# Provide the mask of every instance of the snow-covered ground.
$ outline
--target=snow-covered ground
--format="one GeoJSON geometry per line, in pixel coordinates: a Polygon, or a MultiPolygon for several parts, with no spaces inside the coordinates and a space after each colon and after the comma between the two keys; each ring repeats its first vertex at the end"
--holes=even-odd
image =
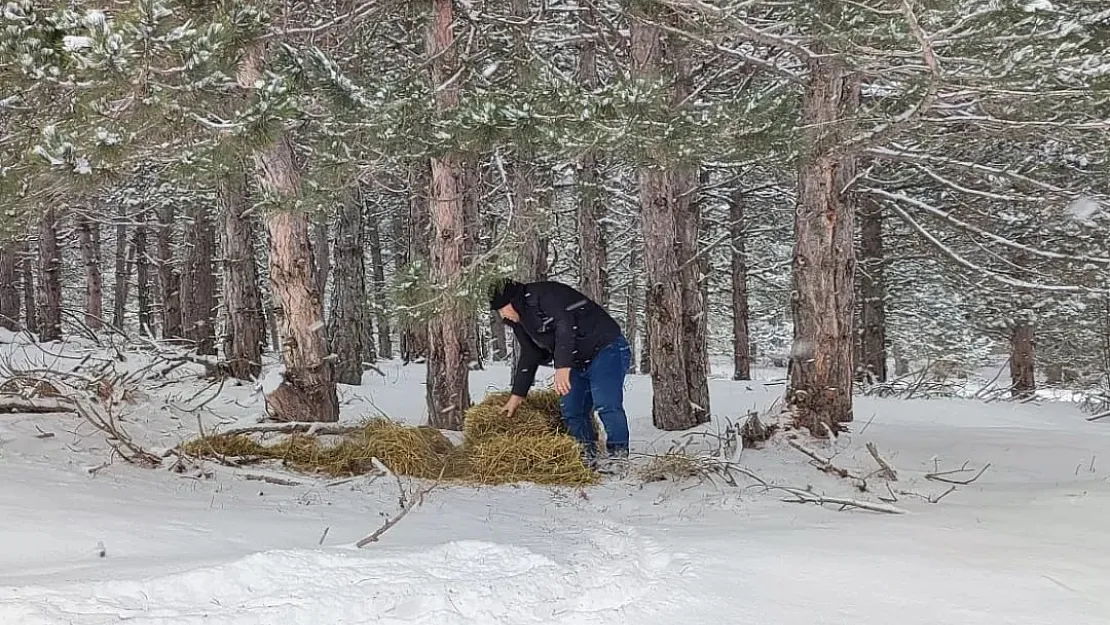
{"type": "MultiPolygon", "coordinates": [[[[876,476],[862,494],[846,480],[823,474],[783,441],[742,456],[744,467],[775,484],[877,502],[894,494],[901,516],[785,502],[782,495],[745,483],[737,487],[695,481],[642,483],[631,477],[584,489],[521,486],[440,488],[378,541],[358,550],[352,545],[398,511],[397,483],[368,477],[338,483],[285,474],[303,484],[288,487],[247,478],[262,471],[214,467],[208,479],[111,463],[104,437],[71,415],[0,415],[0,623],[7,625],[98,625],[123,622],[146,625],[553,624],[699,624],[1102,625],[1110,621],[1110,473],[1110,420],[1089,423],[1073,404],[859,398],[854,431],[835,444],[807,443],[842,467],[868,474],[878,467],[863,446],[872,441],[900,474],[889,488],[876,476]],[[923,478],[929,472],[957,469],[966,463],[972,474],[991,464],[978,480],[930,503],[950,486],[923,478]]],[[[172,383],[151,380],[122,414],[124,427],[146,447],[167,446],[220,422],[248,420],[261,414],[261,396],[247,385],[202,389],[189,367],[179,367],[172,383]]],[[[368,372],[363,386],[342,388],[345,420],[379,412],[414,423],[424,420],[423,367],[385,363],[382,376],[368,372]]],[[[754,383],[711,379],[715,431],[725,420],[770,407],[783,391],[780,371],[760,370],[754,383]]],[[[650,425],[650,380],[632,375],[627,402],[633,423],[634,451],[642,456],[663,453],[679,435],[659,432],[650,425]]],[[[82,347],[50,346],[45,354],[0,336],[0,362],[72,368],[82,347]]],[[[473,375],[473,394],[504,386],[508,371],[497,366],[473,375]]],[[[144,360],[132,354],[115,368],[136,367],[144,360]]]]}

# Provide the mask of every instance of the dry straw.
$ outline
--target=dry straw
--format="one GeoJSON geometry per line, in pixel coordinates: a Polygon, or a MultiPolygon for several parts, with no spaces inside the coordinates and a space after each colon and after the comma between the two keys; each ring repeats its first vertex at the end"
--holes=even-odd
{"type": "Polygon", "coordinates": [[[492,393],[467,411],[464,424],[464,445],[457,447],[439,430],[425,426],[408,426],[383,419],[369,420],[360,428],[329,443],[316,436],[293,434],[274,444],[264,444],[245,434],[205,436],[182,444],[182,451],[194,456],[213,458],[238,464],[275,460],[296,471],[339,476],[364,474],[373,470],[372,458],[376,458],[397,474],[421,478],[496,484],[524,481],[552,485],[579,485],[592,483],[596,476],[582,463],[576,441],[565,434],[560,415],[559,396],[551,390],[533,392],[511,418],[503,414],[501,410],[509,393],[492,393]]]}

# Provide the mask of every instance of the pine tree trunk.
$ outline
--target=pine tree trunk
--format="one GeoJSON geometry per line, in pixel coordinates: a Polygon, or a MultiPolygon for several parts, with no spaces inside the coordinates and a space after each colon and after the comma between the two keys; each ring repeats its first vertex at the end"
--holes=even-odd
{"type": "MultiPolygon", "coordinates": [[[[409,182],[410,198],[407,218],[398,218],[394,224],[395,238],[398,250],[396,269],[400,272],[410,263],[417,263],[428,269],[430,259],[429,245],[431,240],[430,213],[428,209],[430,198],[430,174],[428,162],[422,162],[411,168],[409,182]]],[[[428,345],[428,325],[423,322],[410,322],[402,323],[401,332],[401,355],[403,363],[418,362],[427,357],[428,345]]]]}
{"type": "MultiPolygon", "coordinates": [[[[317,286],[307,215],[294,206],[280,206],[267,217],[269,236],[269,277],[272,291],[281,308],[277,321],[282,342],[281,349],[284,370],[282,383],[266,396],[268,412],[277,421],[337,421],[339,416],[338,396],[326,338],[321,295],[317,286]]],[[[268,143],[257,147],[253,153],[260,189],[278,202],[294,202],[301,188],[301,173],[294,158],[292,141],[280,130],[268,143]]],[[[248,46],[238,68],[237,81],[241,88],[250,89],[261,76],[265,52],[261,44],[255,43],[248,46]]]]}
{"type": "Polygon", "coordinates": [[[363,372],[363,360],[368,350],[367,344],[371,342],[363,249],[362,245],[364,232],[363,211],[356,190],[352,190],[339,206],[336,221],[334,248],[335,270],[328,333],[335,355],[335,374],[337,382],[352,385],[360,385],[363,372]]]}
{"type": "Polygon", "coordinates": [[[652,370],[651,363],[651,325],[649,321],[651,313],[650,310],[651,304],[646,286],[643,294],[644,319],[643,334],[644,334],[639,361],[639,371],[641,375],[650,375],[652,370]]]}
{"type": "MultiPolygon", "coordinates": [[[[653,422],[656,428],[670,431],[687,429],[708,421],[709,401],[703,291],[699,277],[701,269],[695,257],[700,226],[699,205],[691,200],[697,174],[692,169],[669,162],[669,154],[653,149],[650,165],[641,166],[639,175],[644,247],[644,262],[647,284],[646,309],[648,348],[653,389],[653,422]]],[[[633,78],[646,81],[669,80],[673,83],[672,105],[678,106],[688,88],[688,76],[684,52],[656,26],[637,17],[633,17],[631,30],[633,78]]]]}
{"type": "Polygon", "coordinates": [[[126,212],[125,205],[120,203],[117,213],[117,222],[115,235],[114,276],[113,301],[113,326],[122,331],[125,329],[126,306],[129,288],[128,237],[127,222],[129,218],[126,212]]]}
{"type": "Polygon", "coordinates": [[[860,258],[858,269],[858,280],[860,288],[860,352],[857,364],[860,379],[885,383],[887,376],[884,253],[882,230],[882,210],[880,205],[871,198],[858,196],[854,199],[859,202],[859,215],[861,235],[860,258]]]}
{"type": "Polygon", "coordinates": [[[0,327],[12,331],[18,331],[20,327],[20,296],[18,288],[19,280],[18,244],[14,242],[5,242],[0,245],[0,327]]]}
{"type": "Polygon", "coordinates": [[[490,311],[489,318],[492,348],[492,359],[495,361],[503,361],[507,359],[509,354],[508,344],[504,325],[495,311],[490,311]]]}
{"type": "Polygon", "coordinates": [[[169,340],[178,340],[183,338],[182,325],[183,315],[181,297],[181,276],[176,265],[174,244],[175,202],[166,202],[160,207],[158,216],[159,226],[156,242],[158,265],[158,271],[162,305],[162,338],[169,340]]]}
{"type": "MultiPolygon", "coordinates": [[[[609,301],[606,239],[602,220],[606,214],[603,191],[603,183],[598,150],[588,149],[578,161],[578,199],[577,212],[580,288],[583,293],[601,305],[606,306],[609,301]]],[[[597,89],[600,81],[598,77],[596,43],[593,37],[596,33],[597,9],[592,3],[580,8],[580,32],[584,37],[580,46],[578,70],[578,83],[584,91],[591,92],[597,89]]]]}
{"type": "Polygon", "coordinates": [[[802,140],[799,164],[799,187],[795,218],[792,306],[795,333],[786,403],[792,408],[796,425],[808,429],[815,435],[826,435],[826,427],[834,432],[843,430],[842,424],[852,421],[854,277],[854,218],[852,205],[841,198],[841,168],[847,165],[835,151],[847,133],[845,118],[859,86],[848,74],[842,59],[834,55],[823,55],[809,59],[810,74],[802,102],[802,140]]]}
{"type": "MultiPolygon", "coordinates": [[[[428,343],[427,389],[429,425],[443,429],[461,430],[465,410],[470,407],[468,357],[470,349],[468,327],[473,325],[471,316],[450,302],[429,322],[428,343]]],[[[431,185],[430,212],[432,231],[430,258],[432,284],[450,288],[461,278],[466,251],[467,202],[472,190],[468,183],[468,165],[459,154],[447,154],[431,159],[431,185]]],[[[454,44],[452,0],[431,0],[432,11],[427,40],[432,82],[435,89],[437,109],[443,115],[459,105],[459,85],[456,80],[457,54],[454,44]]]]}
{"type": "Polygon", "coordinates": [[[79,211],[74,216],[75,226],[84,269],[86,298],[84,323],[91,330],[100,330],[102,326],[103,314],[103,283],[100,265],[100,247],[99,226],[92,221],[84,214],[79,211]]]}
{"type": "MultiPolygon", "coordinates": [[[[695,182],[708,183],[708,176],[703,174],[702,181],[694,171],[676,172],[675,203],[683,228],[682,249],[680,259],[680,276],[683,292],[682,298],[683,352],[687,374],[688,390],[696,424],[708,422],[710,409],[708,335],[708,292],[705,278],[708,271],[707,256],[700,254],[700,237],[702,226],[701,213],[704,200],[693,201],[695,194],[695,182]]],[[[686,62],[676,62],[676,70],[681,78],[680,83],[689,80],[690,73],[686,62]]],[[[688,90],[681,90],[676,95],[676,102],[680,102],[686,98],[688,90]]]]}
{"type": "Polygon", "coordinates": [[[744,200],[742,191],[738,189],[731,194],[729,205],[731,244],[731,271],[733,331],[733,340],[734,380],[751,380],[751,363],[749,323],[748,274],[745,227],[744,200]]]}
{"type": "MultiPolygon", "coordinates": [[[[386,286],[385,268],[380,234],[379,219],[371,218],[367,224],[367,231],[372,268],[373,282],[373,307],[377,321],[377,350],[375,356],[390,361],[393,357],[392,331],[386,301],[386,286]]],[[[370,339],[371,347],[373,346],[373,335],[370,339]]]]}
{"type": "Polygon", "coordinates": [[[21,252],[20,271],[22,275],[23,297],[23,305],[25,320],[25,330],[36,335],[39,331],[39,317],[37,309],[36,298],[35,259],[27,246],[21,246],[21,252]]]}
{"type": "MultiPolygon", "coordinates": [[[[634,373],[636,369],[638,347],[637,343],[639,326],[637,322],[637,296],[639,291],[637,275],[633,272],[626,293],[626,301],[624,333],[630,347],[629,373],[634,373]]],[[[632,266],[636,272],[637,264],[634,260],[632,266]]]]}
{"type": "Polygon", "coordinates": [[[223,354],[231,376],[243,380],[255,380],[261,374],[261,359],[266,340],[266,329],[258,274],[255,257],[256,237],[254,219],[248,212],[246,175],[239,170],[220,177],[219,190],[222,241],[223,295],[225,318],[225,334],[223,340],[223,354]]]}
{"type": "Polygon", "coordinates": [[[1011,378],[1011,393],[1012,397],[1021,399],[1031,397],[1036,392],[1035,371],[1035,336],[1033,323],[1027,319],[1019,319],[1011,328],[1010,342],[1011,346],[1010,368],[1011,378]]]}
{"type": "Polygon", "coordinates": [[[215,354],[215,339],[216,285],[214,261],[216,244],[214,227],[208,205],[195,203],[189,206],[185,240],[184,275],[181,282],[181,290],[184,295],[183,317],[184,335],[193,345],[194,349],[201,354],[215,354]]]}
{"type": "Polygon", "coordinates": [[[38,284],[39,340],[43,342],[56,341],[62,339],[62,300],[61,277],[61,254],[58,238],[58,214],[55,206],[48,206],[40,219],[39,236],[39,279],[38,284]]]}
{"type": "Polygon", "coordinates": [[[136,276],[136,292],[138,308],[138,318],[140,326],[140,334],[144,336],[153,336],[153,321],[151,304],[148,239],[148,228],[145,224],[147,219],[147,210],[142,207],[136,217],[137,224],[132,236],[132,251],[134,260],[136,276]]]}

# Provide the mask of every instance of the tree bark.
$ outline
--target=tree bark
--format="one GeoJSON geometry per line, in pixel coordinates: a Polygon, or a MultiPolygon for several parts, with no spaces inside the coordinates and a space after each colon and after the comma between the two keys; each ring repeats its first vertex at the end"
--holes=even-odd
{"type": "Polygon", "coordinates": [[[751,380],[751,363],[749,323],[748,272],[746,252],[745,213],[744,199],[742,190],[738,189],[731,194],[729,205],[731,248],[731,271],[733,331],[733,340],[734,380],[751,380]]]}
{"type": "Polygon", "coordinates": [[[223,352],[231,376],[243,380],[255,380],[261,374],[261,359],[266,340],[266,329],[258,274],[255,257],[256,237],[254,219],[249,213],[246,174],[241,170],[235,170],[220,177],[218,189],[219,193],[222,241],[222,266],[225,331],[223,339],[223,352]]]}
{"type": "Polygon", "coordinates": [[[77,232],[84,270],[86,295],[85,302],[85,314],[84,323],[91,330],[96,331],[101,329],[103,321],[103,282],[100,264],[100,233],[99,226],[79,210],[75,215],[75,228],[77,232]]]}
{"type": "Polygon", "coordinates": [[[855,195],[855,201],[860,202],[859,209],[861,240],[858,279],[860,290],[860,314],[859,359],[857,363],[857,375],[862,381],[885,382],[887,378],[886,325],[885,302],[884,250],[882,230],[883,223],[881,206],[871,198],[855,195]]]}
{"type": "Polygon", "coordinates": [[[162,304],[162,338],[169,340],[177,340],[183,338],[182,325],[183,316],[181,296],[181,276],[176,263],[174,247],[175,202],[168,201],[161,206],[158,213],[159,227],[156,241],[159,282],[162,304]]]}
{"type": "MultiPolygon", "coordinates": [[[[674,164],[663,150],[656,149],[649,155],[651,164],[641,166],[639,175],[647,294],[646,299],[648,347],[653,388],[653,422],[656,428],[670,431],[687,429],[709,421],[709,402],[703,292],[700,282],[701,264],[695,259],[700,225],[699,203],[691,201],[697,175],[689,166],[674,164]]],[[[633,78],[649,82],[664,80],[672,83],[672,107],[678,107],[688,89],[688,70],[685,55],[657,26],[634,14],[631,28],[633,78]]]]}
{"type": "Polygon", "coordinates": [[[377,322],[377,351],[373,354],[373,335],[370,336],[370,355],[390,361],[393,357],[392,332],[388,309],[386,305],[386,284],[385,269],[379,224],[381,220],[372,215],[367,224],[367,233],[371,260],[373,280],[372,284],[373,302],[373,308],[377,322]]]}
{"type": "MultiPolygon", "coordinates": [[[[468,355],[470,350],[468,326],[473,326],[473,318],[453,302],[447,302],[429,324],[428,340],[427,399],[430,425],[442,429],[461,429],[465,410],[470,407],[468,355]]],[[[430,256],[431,279],[436,286],[449,288],[456,286],[462,274],[466,248],[467,203],[469,194],[467,161],[460,154],[449,153],[431,159],[431,184],[430,213],[432,229],[430,256]]],[[[427,40],[427,53],[431,61],[431,78],[439,114],[446,114],[459,105],[458,59],[454,43],[452,0],[431,0],[432,11],[427,40]]]]}
{"type": "Polygon", "coordinates": [[[116,235],[116,246],[114,260],[113,316],[113,325],[123,332],[125,324],[126,306],[129,291],[128,234],[127,221],[129,217],[124,204],[120,203],[117,213],[116,235]]]}
{"type": "Polygon", "coordinates": [[[39,318],[36,301],[35,261],[27,245],[21,245],[20,271],[22,275],[24,321],[26,330],[31,333],[37,334],[39,330],[39,318]]]}
{"type": "MultiPolygon", "coordinates": [[[[599,151],[592,148],[583,153],[577,164],[578,172],[578,198],[577,213],[580,286],[583,293],[604,307],[609,301],[606,239],[603,221],[606,213],[605,209],[599,151]]],[[[597,89],[599,84],[596,43],[593,37],[596,33],[597,8],[588,2],[580,11],[579,31],[584,36],[579,49],[578,82],[583,91],[591,92],[597,89]]]]}
{"type": "Polygon", "coordinates": [[[1019,318],[1011,327],[1010,341],[1011,347],[1010,367],[1011,381],[1011,396],[1020,399],[1031,397],[1036,392],[1035,371],[1035,339],[1034,326],[1031,320],[1026,318],[1019,318]]]}
{"type": "Polygon", "coordinates": [[[370,332],[370,319],[367,307],[368,296],[366,288],[365,269],[362,243],[364,234],[363,209],[356,190],[352,188],[339,207],[336,222],[334,249],[335,273],[333,284],[328,333],[336,357],[335,366],[336,382],[355,386],[361,383],[363,371],[363,360],[368,350],[367,343],[371,343],[369,349],[373,350],[370,332]]]}
{"type": "Polygon", "coordinates": [[[329,217],[326,213],[315,216],[312,222],[312,234],[313,238],[312,247],[315,270],[316,287],[322,299],[326,298],[328,280],[331,270],[331,256],[329,234],[329,217]]]}
{"type": "MultiPolygon", "coordinates": [[[[280,206],[269,215],[267,222],[269,233],[269,277],[272,290],[281,308],[277,321],[282,342],[281,350],[284,369],[282,383],[266,396],[268,412],[278,421],[337,421],[339,416],[338,395],[326,337],[321,296],[318,290],[311,246],[308,217],[297,206],[280,206]]],[[[292,143],[285,131],[278,131],[270,142],[256,148],[253,153],[260,189],[281,204],[295,204],[301,189],[301,172],[295,160],[292,143]]],[[[250,89],[261,76],[265,52],[262,44],[256,42],[248,46],[238,68],[237,81],[241,88],[250,89]]]]}
{"type": "Polygon", "coordinates": [[[14,242],[5,242],[0,245],[0,327],[12,331],[18,331],[20,327],[20,310],[19,275],[18,244],[14,242]]]}
{"type": "Polygon", "coordinates": [[[147,215],[146,207],[140,209],[136,217],[137,224],[132,235],[132,252],[134,260],[136,276],[136,292],[138,308],[138,315],[140,336],[153,336],[153,321],[151,308],[149,262],[147,215]]]}
{"type": "MultiPolygon", "coordinates": [[[[429,246],[431,238],[429,202],[430,194],[430,177],[429,162],[422,161],[410,170],[409,179],[410,198],[407,218],[399,215],[394,224],[396,251],[396,270],[401,273],[409,264],[417,264],[428,269],[429,257],[429,246]]],[[[400,341],[401,356],[404,363],[418,362],[427,357],[428,345],[428,325],[424,322],[405,321],[401,324],[400,341]]]]}
{"type": "Polygon", "coordinates": [[[58,237],[58,218],[57,209],[52,205],[46,207],[39,223],[39,279],[38,283],[39,339],[44,343],[62,339],[62,331],[61,258],[58,237]]]}
{"type": "Polygon", "coordinates": [[[183,327],[185,336],[199,354],[215,354],[215,333],[216,289],[214,260],[216,247],[214,227],[208,205],[195,203],[189,206],[189,216],[185,232],[185,270],[182,282],[182,291],[185,295],[185,305],[183,309],[183,327]]]}
{"type": "Polygon", "coordinates": [[[799,164],[799,189],[795,214],[792,305],[794,328],[794,341],[787,398],[797,426],[807,428],[815,435],[826,435],[826,428],[836,433],[853,419],[852,406],[854,286],[854,218],[852,205],[841,197],[842,169],[851,165],[836,150],[849,131],[845,119],[858,95],[858,84],[849,74],[842,59],[834,55],[822,55],[809,59],[809,77],[802,102],[802,140],[799,164]]]}
{"type": "Polygon", "coordinates": [[[641,375],[650,375],[652,370],[651,363],[652,354],[651,345],[651,325],[650,321],[651,313],[651,304],[646,286],[644,290],[643,302],[644,312],[643,341],[639,361],[639,371],[641,375]]]}

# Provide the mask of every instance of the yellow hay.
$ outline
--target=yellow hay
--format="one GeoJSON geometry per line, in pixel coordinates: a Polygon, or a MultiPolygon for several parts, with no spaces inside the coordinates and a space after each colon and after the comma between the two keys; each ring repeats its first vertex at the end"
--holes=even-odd
{"type": "Polygon", "coordinates": [[[485,484],[499,484],[525,481],[550,485],[586,485],[594,482],[596,477],[581,461],[579,444],[572,438],[565,435],[532,436],[518,435],[494,435],[469,447],[467,455],[469,460],[472,478],[485,484]]]}

